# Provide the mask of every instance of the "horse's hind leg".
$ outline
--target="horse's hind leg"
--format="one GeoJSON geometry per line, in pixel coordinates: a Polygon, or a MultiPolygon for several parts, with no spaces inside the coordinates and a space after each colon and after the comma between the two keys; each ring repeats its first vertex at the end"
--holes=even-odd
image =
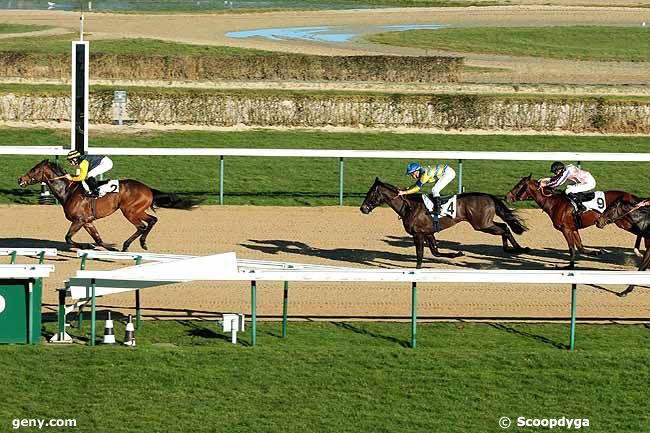
{"type": "Polygon", "coordinates": [[[118,250],[114,246],[104,243],[99,234],[98,231],[92,222],[87,223],[82,226],[94,240],[97,246],[101,246],[108,250],[114,251],[118,250]]]}
{"type": "Polygon", "coordinates": [[[147,230],[147,226],[141,215],[137,215],[133,213],[129,213],[123,212],[125,216],[136,228],[136,232],[132,235],[124,242],[123,246],[122,251],[127,251],[132,242],[137,238],[145,234],[147,230]]]}
{"type": "Polygon", "coordinates": [[[502,237],[502,243],[503,251],[513,253],[528,251],[528,249],[521,247],[516,240],[512,234],[509,228],[506,224],[497,222],[493,222],[493,225],[485,228],[477,229],[480,231],[494,235],[498,235],[502,237]],[[512,245],[514,247],[510,249],[508,246],[509,241],[512,245]]]}
{"type": "Polygon", "coordinates": [[[140,238],[140,242],[141,246],[144,250],[148,249],[146,245],[146,239],[149,234],[154,226],[157,222],[158,218],[148,214],[145,214],[145,217],[143,217],[147,225],[145,231],[140,238]]]}

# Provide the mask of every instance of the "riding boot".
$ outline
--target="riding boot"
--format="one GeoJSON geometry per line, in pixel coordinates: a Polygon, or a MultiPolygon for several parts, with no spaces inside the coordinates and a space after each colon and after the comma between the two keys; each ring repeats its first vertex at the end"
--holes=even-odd
{"type": "Polygon", "coordinates": [[[95,198],[99,196],[99,190],[98,192],[97,182],[96,178],[92,177],[87,177],[86,182],[87,186],[88,184],[89,190],[88,196],[92,197],[96,197],[95,198]]]}
{"type": "Polygon", "coordinates": [[[576,211],[577,214],[579,214],[585,211],[586,211],[586,209],[582,202],[582,201],[578,195],[579,194],[573,193],[566,194],[572,202],[576,211]]]}
{"type": "Polygon", "coordinates": [[[433,213],[436,215],[440,215],[441,213],[441,197],[437,196],[435,196],[432,198],[433,204],[433,213]]]}

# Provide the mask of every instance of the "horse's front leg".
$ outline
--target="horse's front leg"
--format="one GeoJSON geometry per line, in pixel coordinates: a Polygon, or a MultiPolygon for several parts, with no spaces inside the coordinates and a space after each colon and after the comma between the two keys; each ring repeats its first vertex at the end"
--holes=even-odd
{"type": "Polygon", "coordinates": [[[108,250],[113,251],[118,251],[113,244],[105,244],[101,238],[96,228],[92,222],[89,222],[83,225],[84,228],[93,239],[97,246],[101,246],[108,250]]]}
{"type": "Polygon", "coordinates": [[[76,248],[81,249],[94,249],[94,246],[92,244],[84,243],[78,243],[72,240],[72,237],[84,226],[85,222],[80,220],[76,220],[72,222],[72,223],[68,231],[65,236],[66,243],[76,248]]]}
{"type": "Polygon", "coordinates": [[[421,269],[422,267],[424,247],[424,236],[421,234],[416,234],[415,236],[414,234],[414,239],[416,250],[416,267],[417,269],[421,269]]]}
{"type": "MultiPolygon", "coordinates": [[[[650,251],[646,246],[646,250],[643,256],[643,258],[638,270],[639,271],[646,271],[650,266],[650,251]]],[[[623,297],[630,293],[634,290],[635,286],[633,285],[629,285],[626,289],[618,294],[619,297],[623,297]]]]}
{"type": "MultiPolygon", "coordinates": [[[[637,236],[634,247],[634,254],[639,257],[643,257],[643,255],[640,251],[639,249],[642,237],[641,235],[637,235],[637,236]]],[[[646,250],[647,250],[650,239],[648,238],[644,238],[646,250]]]]}
{"type": "Polygon", "coordinates": [[[577,231],[570,230],[565,228],[566,229],[562,229],[562,234],[563,234],[568,245],[570,257],[570,262],[566,269],[574,269],[575,263],[576,243],[574,233],[579,240],[579,235],[577,231]]]}
{"type": "Polygon", "coordinates": [[[454,253],[444,253],[440,252],[437,248],[437,242],[434,234],[426,235],[426,240],[430,250],[432,254],[436,257],[449,257],[453,258],[462,256],[465,254],[461,251],[454,253]]]}

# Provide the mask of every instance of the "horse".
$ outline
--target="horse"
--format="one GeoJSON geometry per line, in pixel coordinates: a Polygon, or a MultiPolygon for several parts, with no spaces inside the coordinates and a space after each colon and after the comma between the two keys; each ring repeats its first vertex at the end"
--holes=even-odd
{"type": "MultiPolygon", "coordinates": [[[[618,224],[619,221],[624,220],[632,226],[639,234],[645,238],[646,249],[642,259],[638,271],[646,271],[650,265],[650,250],[648,247],[650,244],[650,208],[647,204],[639,206],[639,203],[631,202],[622,198],[615,201],[610,205],[606,209],[596,220],[596,227],[603,228],[609,224],[614,223],[618,224]]],[[[633,291],[635,285],[629,285],[626,289],[616,295],[623,297],[633,291]]]]}
{"type": "MultiPolygon", "coordinates": [[[[586,228],[594,224],[599,215],[596,211],[590,210],[582,213],[579,217],[581,221],[580,227],[577,226],[573,205],[564,193],[546,188],[541,188],[538,182],[529,175],[521,179],[506,195],[506,201],[510,203],[523,200],[533,199],[551,219],[554,227],[564,235],[569,249],[570,257],[569,269],[573,269],[575,265],[575,256],[576,250],[584,254],[589,254],[583,245],[578,229],[586,228]]],[[[605,204],[608,205],[621,198],[632,201],[636,201],[636,197],[629,193],[621,191],[605,191],[605,204]]],[[[616,225],[637,235],[635,250],[639,246],[641,238],[629,222],[621,220],[616,225]]]]}
{"type": "Polygon", "coordinates": [[[92,198],[87,196],[81,182],[69,182],[63,178],[65,172],[57,165],[45,159],[39,163],[18,179],[19,186],[26,187],[35,183],[45,182],[52,193],[63,207],[66,218],[72,223],[65,237],[66,243],[76,248],[91,249],[95,248],[92,244],[78,243],[72,240],[73,236],[83,227],[90,235],[98,246],[111,250],[116,250],[112,246],[103,242],[97,230],[93,224],[94,220],[109,216],[119,209],[127,220],[136,227],[136,232],[123,243],[122,251],[127,251],[132,242],[139,237],[141,247],[147,251],[146,239],[158,219],[147,213],[147,209],[153,210],[157,207],[180,209],[192,209],[198,202],[192,199],[179,199],[174,193],[166,193],[153,189],[138,181],[129,179],[119,181],[119,193],[108,193],[104,196],[99,198],[92,198]]]}
{"type": "MultiPolygon", "coordinates": [[[[474,192],[470,193],[457,194],[456,217],[444,216],[439,219],[439,230],[443,230],[463,221],[469,222],[475,230],[495,235],[502,237],[503,251],[510,253],[528,252],[529,248],[522,248],[517,242],[512,233],[521,234],[527,229],[523,221],[498,198],[490,194],[474,192]],[[494,222],[495,215],[499,216],[505,223],[494,222]],[[508,242],[512,243],[512,248],[508,248],[508,242]]],[[[414,239],[417,261],[416,268],[420,269],[422,265],[425,240],[432,254],[437,257],[455,257],[462,256],[463,252],[451,253],[443,253],[438,251],[435,237],[436,229],[434,222],[423,201],[421,194],[398,196],[398,188],[394,186],[384,183],[377,177],[367,194],[364,201],[360,207],[360,211],[365,214],[369,214],[373,209],[382,204],[387,204],[396,212],[403,223],[404,228],[414,239]]]]}

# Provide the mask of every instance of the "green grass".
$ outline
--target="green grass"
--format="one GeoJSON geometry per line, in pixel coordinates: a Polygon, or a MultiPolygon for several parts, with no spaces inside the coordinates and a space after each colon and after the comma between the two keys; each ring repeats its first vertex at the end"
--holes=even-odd
{"type": "Polygon", "coordinates": [[[367,36],[370,41],[385,44],[430,49],[462,52],[541,57],[562,59],[610,61],[631,61],[635,62],[650,61],[650,30],[638,27],[569,26],[564,27],[531,27],[509,28],[495,27],[453,28],[434,30],[415,30],[383,33],[367,36]]]}
{"type": "MultiPolygon", "coordinates": [[[[219,56],[230,55],[237,56],[270,54],[269,52],[258,50],[231,47],[196,45],[162,41],[153,39],[143,39],[105,39],[91,41],[93,54],[112,54],[133,55],[188,56],[192,57],[207,56],[219,56]]],[[[0,45],[0,51],[15,51],[29,53],[64,54],[70,54],[70,42],[78,39],[78,34],[71,34],[48,36],[26,37],[3,39],[0,45]]]]}
{"type": "Polygon", "coordinates": [[[39,31],[44,30],[51,28],[51,26],[39,25],[26,25],[20,24],[0,23],[0,34],[23,33],[39,31]]]}
{"type": "MultiPolygon", "coordinates": [[[[577,351],[567,351],[569,324],[418,324],[418,349],[409,349],[410,323],[290,323],[288,339],[281,338],[281,323],[258,323],[257,347],[250,347],[250,330],[239,335],[240,343],[236,346],[211,323],[192,321],[146,322],[136,336],[139,347],[35,346],[0,346],[4,403],[0,408],[0,422],[8,432],[14,418],[76,418],[78,431],[118,433],[140,431],[171,432],[358,432],[424,432],[428,433],[499,432],[499,417],[560,418],[588,418],[590,432],[650,432],[647,420],[647,385],[650,381],[650,369],[646,368],[650,350],[650,332],[647,325],[577,325],[577,351]]],[[[124,327],[118,321],[115,334],[121,339],[124,327]]],[[[543,431],[513,427],[509,431],[543,431]]],[[[54,331],[54,323],[47,323],[48,332],[54,331]]]]}
{"type": "MultiPolygon", "coordinates": [[[[519,151],[650,152],[650,137],[620,137],[608,136],[586,137],[571,136],[453,135],[377,133],[332,133],[308,131],[292,131],[288,132],[261,130],[242,132],[164,132],[110,135],[92,133],[91,145],[98,147],[179,147],[272,148],[398,150],[519,151]]],[[[286,205],[338,205],[339,163],[337,158],[225,157],[225,204],[286,205]]],[[[161,190],[207,197],[206,203],[213,204],[218,201],[219,157],[176,157],[114,156],[115,165],[110,175],[117,178],[134,178],[161,190]]],[[[501,197],[516,184],[520,178],[531,173],[536,177],[549,176],[550,161],[468,161],[463,162],[463,182],[467,191],[488,192],[501,197]]],[[[403,175],[407,160],[349,158],[344,161],[344,201],[346,205],[358,206],[376,177],[399,186],[408,186],[410,179],[403,175]]],[[[611,163],[589,162],[582,165],[595,175],[598,189],[621,189],[646,197],[650,195],[647,179],[647,164],[640,162],[611,163]]],[[[43,158],[49,156],[3,156],[3,174],[0,178],[0,203],[36,203],[40,190],[36,185],[23,190],[17,186],[17,179],[43,158]]],[[[68,146],[70,131],[38,129],[0,129],[0,145],[37,145],[68,146]]],[[[451,193],[457,190],[457,179],[444,190],[451,193]]],[[[458,169],[458,160],[445,161],[458,169]]],[[[419,161],[423,163],[433,163],[437,161],[419,161]]]]}

